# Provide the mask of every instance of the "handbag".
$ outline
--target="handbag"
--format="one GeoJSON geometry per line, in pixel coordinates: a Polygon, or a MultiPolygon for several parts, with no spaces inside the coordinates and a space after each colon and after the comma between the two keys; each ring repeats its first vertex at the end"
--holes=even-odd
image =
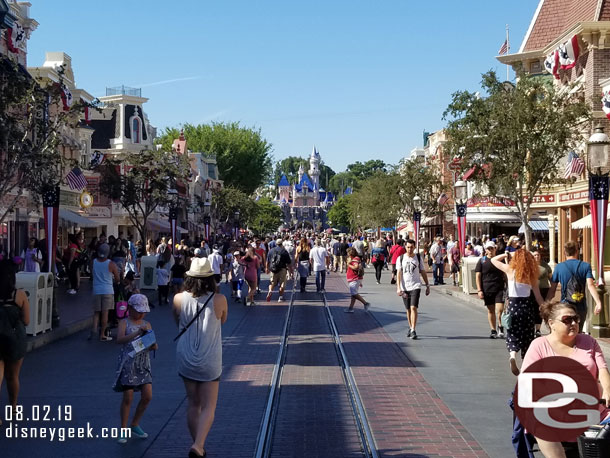
{"type": "Polygon", "coordinates": [[[512,325],[512,316],[509,312],[503,311],[501,315],[501,325],[507,330],[511,329],[512,325]]]}
{"type": "Polygon", "coordinates": [[[126,318],[129,316],[128,307],[128,302],[124,300],[123,294],[119,292],[118,300],[115,305],[115,313],[117,318],[120,319],[126,318]]]}

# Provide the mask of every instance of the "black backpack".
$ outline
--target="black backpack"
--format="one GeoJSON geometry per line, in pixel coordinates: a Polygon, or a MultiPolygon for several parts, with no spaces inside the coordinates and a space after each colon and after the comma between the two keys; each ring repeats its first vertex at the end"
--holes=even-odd
{"type": "Polygon", "coordinates": [[[269,261],[269,267],[271,271],[271,272],[276,273],[280,271],[284,266],[282,264],[282,251],[279,249],[274,248],[271,253],[271,257],[269,261]]]}
{"type": "Polygon", "coordinates": [[[584,303],[586,299],[585,292],[585,283],[581,281],[578,275],[578,270],[582,261],[579,261],[575,272],[573,272],[568,268],[571,274],[571,277],[566,286],[566,294],[565,298],[568,303],[575,305],[580,305],[584,303]]]}

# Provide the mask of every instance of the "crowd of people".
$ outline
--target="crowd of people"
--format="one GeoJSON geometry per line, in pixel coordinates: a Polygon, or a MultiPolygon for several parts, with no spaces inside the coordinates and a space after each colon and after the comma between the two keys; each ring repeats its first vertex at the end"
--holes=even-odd
{"type": "MultiPolygon", "coordinates": [[[[130,425],[132,436],[143,438],[148,436],[139,424],[152,397],[152,371],[148,352],[157,348],[155,343],[142,352],[134,352],[132,342],[152,332],[152,326],[143,318],[152,308],[171,304],[179,331],[177,350],[178,371],[183,380],[188,401],[187,424],[193,440],[188,457],[205,457],[205,441],[213,421],[222,366],[221,325],[227,320],[228,302],[217,286],[223,281],[230,283],[230,298],[247,306],[256,306],[257,295],[269,303],[278,289],[278,302],[283,302],[288,279],[299,279],[300,292],[307,292],[309,277],[315,277],[315,292],[324,293],[327,273],[345,274],[350,303],[343,311],[354,314],[356,301],[368,312],[370,304],[361,293],[365,268],[374,267],[376,284],[381,284],[383,269],[390,271],[389,279],[405,306],[408,338],[418,339],[416,328],[422,287],[427,297],[433,285],[444,285],[447,277],[458,285],[462,254],[456,240],[438,237],[418,250],[416,241],[399,237],[344,236],[298,232],[274,237],[215,237],[210,240],[182,240],[178,243],[164,237],[142,243],[131,237],[99,235],[86,245],[81,234],[71,235],[69,245],[57,255],[59,277],[64,271],[69,283],[68,294],[78,294],[82,273],[91,276],[93,323],[89,337],[106,342],[115,339],[121,346],[114,389],[123,393],[120,418],[123,429],[130,425]],[[154,259],[157,292],[156,301],[139,292],[137,285],[145,256],[154,259]],[[134,393],[139,391],[141,396],[130,424],[128,420],[134,393]],[[261,272],[271,275],[268,290],[261,292],[261,272]],[[126,303],[127,312],[123,317],[118,315],[118,303],[126,303]],[[432,284],[428,277],[428,269],[432,274],[432,284]],[[114,337],[109,329],[116,326],[114,337]]],[[[476,273],[477,295],[487,309],[491,339],[506,338],[510,370],[514,375],[545,355],[563,355],[582,361],[600,382],[602,399],[610,400],[610,376],[598,343],[586,334],[587,311],[585,288],[595,303],[594,313],[600,313],[602,305],[594,281],[590,264],[579,259],[577,243],[569,241],[564,246],[565,261],[551,269],[539,251],[526,249],[520,237],[512,236],[505,241],[505,237],[474,239],[467,242],[464,256],[477,256],[476,273]],[[542,323],[546,323],[549,334],[542,336],[542,323]],[[558,284],[561,288],[560,299],[554,300],[558,284]],[[519,353],[523,361],[520,369],[518,362],[519,353]]],[[[25,327],[29,322],[27,299],[15,286],[15,272],[19,269],[34,272],[44,269],[45,258],[36,239],[31,239],[18,260],[3,260],[0,264],[0,325],[9,321],[15,331],[14,339],[0,351],[0,383],[6,374],[10,405],[16,406],[19,389],[19,371],[24,355],[25,327]]],[[[551,457],[558,445],[539,440],[541,451],[551,457]]],[[[600,406],[601,417],[610,417],[610,411],[600,406]]],[[[127,442],[123,435],[118,442],[127,442]]]]}

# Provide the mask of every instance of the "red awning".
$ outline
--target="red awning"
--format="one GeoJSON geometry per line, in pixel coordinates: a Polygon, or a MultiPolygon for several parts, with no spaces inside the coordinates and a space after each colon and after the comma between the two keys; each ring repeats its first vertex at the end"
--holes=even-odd
{"type": "Polygon", "coordinates": [[[408,224],[405,224],[400,226],[395,230],[400,231],[401,231],[407,228],[408,226],[408,224]]]}
{"type": "Polygon", "coordinates": [[[468,181],[474,175],[475,171],[475,167],[473,167],[464,173],[463,177],[462,177],[464,181],[468,181]]]}

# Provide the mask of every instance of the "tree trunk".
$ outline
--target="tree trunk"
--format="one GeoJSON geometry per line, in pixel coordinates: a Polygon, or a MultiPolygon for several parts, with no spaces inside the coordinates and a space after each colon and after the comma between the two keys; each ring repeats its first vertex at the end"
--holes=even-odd
{"type": "Polygon", "coordinates": [[[522,223],[524,224],[525,242],[525,247],[529,250],[531,250],[532,246],[532,238],[531,229],[529,225],[529,218],[528,213],[526,210],[522,216],[522,223]]]}

